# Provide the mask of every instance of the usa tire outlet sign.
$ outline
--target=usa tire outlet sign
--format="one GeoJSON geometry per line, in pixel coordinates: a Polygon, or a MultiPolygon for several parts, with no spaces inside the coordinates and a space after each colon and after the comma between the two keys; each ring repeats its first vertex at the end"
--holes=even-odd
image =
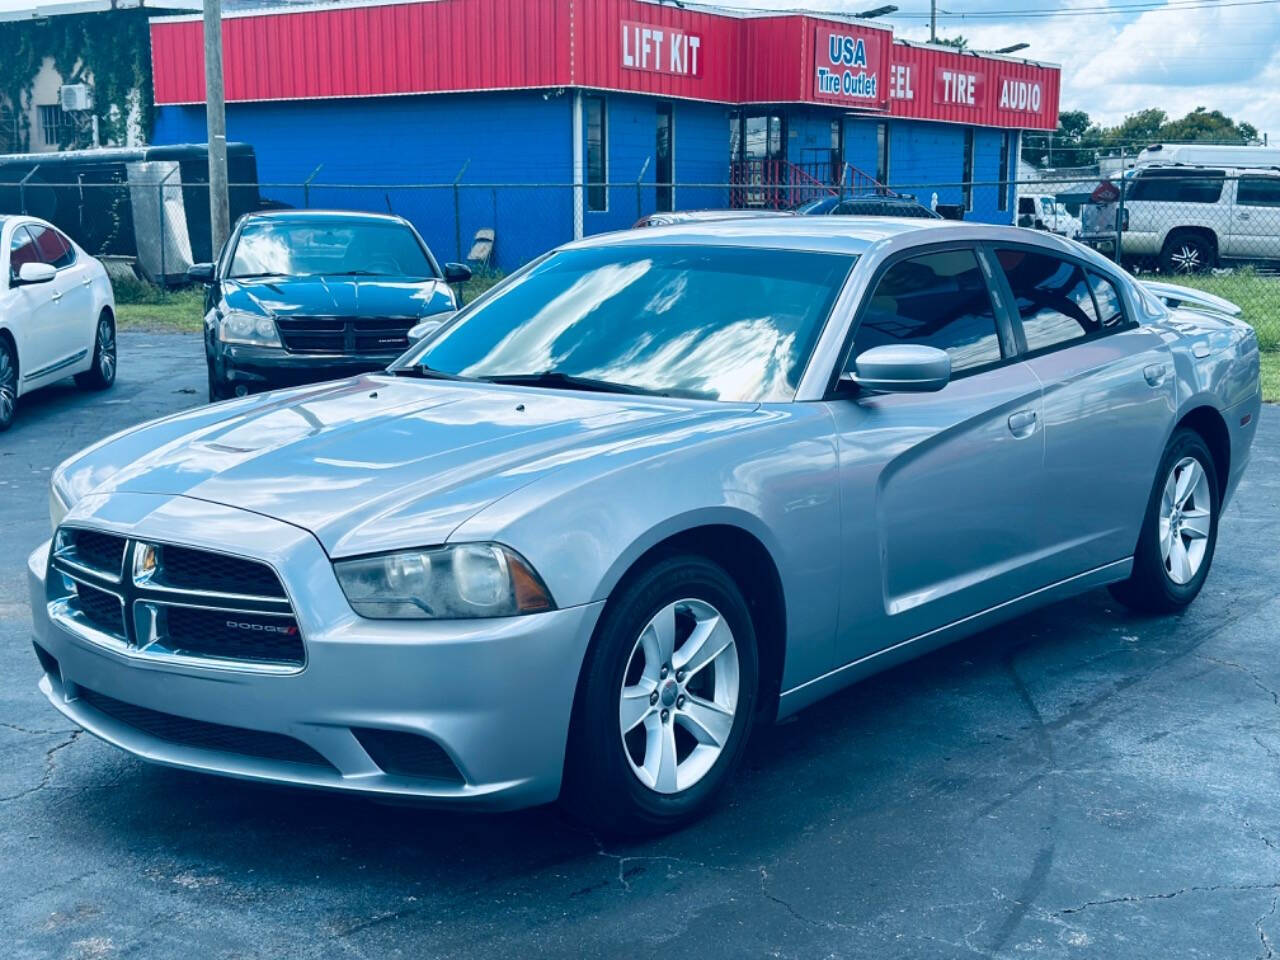
{"type": "Polygon", "coordinates": [[[887,108],[888,96],[886,72],[890,35],[880,30],[860,30],[854,27],[833,27],[824,24],[815,29],[813,54],[812,99],[878,110],[887,108]]]}

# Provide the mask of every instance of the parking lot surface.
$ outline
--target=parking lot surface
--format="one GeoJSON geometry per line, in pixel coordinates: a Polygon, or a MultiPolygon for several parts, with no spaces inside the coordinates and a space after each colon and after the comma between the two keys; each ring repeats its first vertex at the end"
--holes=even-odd
{"type": "Polygon", "coordinates": [[[742,957],[1270,957],[1280,938],[1280,659],[1276,655],[1280,606],[1280,410],[1265,408],[1247,479],[1223,520],[1215,566],[1201,598],[1181,617],[1154,619],[1130,616],[1102,590],[1039,612],[872,679],[757,735],[726,801],[710,818],[677,835],[637,845],[602,842],[548,808],[501,816],[468,816],[196,776],[147,765],[72,729],[38,693],[23,575],[26,553],[47,536],[47,485],[58,461],[113,430],[204,400],[204,373],[198,336],[123,334],[118,387],[98,396],[61,385],[23,401],[14,429],[0,437],[0,884],[0,939],[5,957],[742,957]]]}

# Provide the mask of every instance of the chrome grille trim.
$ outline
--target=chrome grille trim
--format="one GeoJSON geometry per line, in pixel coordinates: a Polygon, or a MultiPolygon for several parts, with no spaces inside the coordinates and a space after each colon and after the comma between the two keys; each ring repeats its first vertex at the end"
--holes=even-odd
{"type": "MultiPolygon", "coordinates": [[[[121,537],[126,541],[120,577],[78,563],[64,552],[50,551],[46,586],[49,619],[77,638],[130,659],[177,665],[272,674],[296,674],[306,667],[306,645],[292,604],[287,597],[256,596],[169,587],[153,582],[151,577],[133,575],[134,549],[155,541],[121,537]],[[194,653],[182,650],[183,639],[159,632],[158,608],[184,609],[225,614],[229,617],[271,618],[290,623],[293,632],[286,635],[296,642],[298,658],[278,659],[194,653]],[[120,602],[123,633],[105,631],[81,610],[74,593],[65,586],[64,579],[112,596],[120,602]]],[[[236,557],[262,564],[279,579],[279,574],[271,565],[257,559],[236,557]]],[[[186,548],[214,554],[221,552],[198,547],[186,548]]]]}

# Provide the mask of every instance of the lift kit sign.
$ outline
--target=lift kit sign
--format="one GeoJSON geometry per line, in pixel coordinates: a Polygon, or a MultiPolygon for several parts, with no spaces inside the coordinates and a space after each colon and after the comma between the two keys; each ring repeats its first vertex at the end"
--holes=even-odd
{"type": "Polygon", "coordinates": [[[621,25],[621,63],[624,68],[677,76],[698,77],[702,76],[702,37],[670,27],[662,27],[631,21],[623,21],[621,25]]]}
{"type": "Polygon", "coordinates": [[[880,81],[881,38],[876,35],[843,28],[820,28],[816,31],[814,55],[815,63],[813,98],[817,99],[872,106],[881,105],[885,99],[880,81]]]}

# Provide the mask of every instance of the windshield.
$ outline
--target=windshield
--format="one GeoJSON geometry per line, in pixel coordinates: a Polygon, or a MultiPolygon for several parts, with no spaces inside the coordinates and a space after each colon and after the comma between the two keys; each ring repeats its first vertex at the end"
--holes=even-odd
{"type": "Polygon", "coordinates": [[[434,278],[437,273],[417,237],[406,225],[392,221],[321,220],[309,218],[305,220],[263,220],[245,224],[240,233],[229,272],[231,279],[262,276],[359,275],[434,278]]]}
{"type": "Polygon", "coordinates": [[[791,400],[823,323],[856,257],[850,255],[731,247],[628,245],[559,251],[494,291],[396,366],[423,366],[441,374],[494,379],[553,374],[566,386],[569,378],[602,382],[618,389],[733,401],[791,400]]]}

